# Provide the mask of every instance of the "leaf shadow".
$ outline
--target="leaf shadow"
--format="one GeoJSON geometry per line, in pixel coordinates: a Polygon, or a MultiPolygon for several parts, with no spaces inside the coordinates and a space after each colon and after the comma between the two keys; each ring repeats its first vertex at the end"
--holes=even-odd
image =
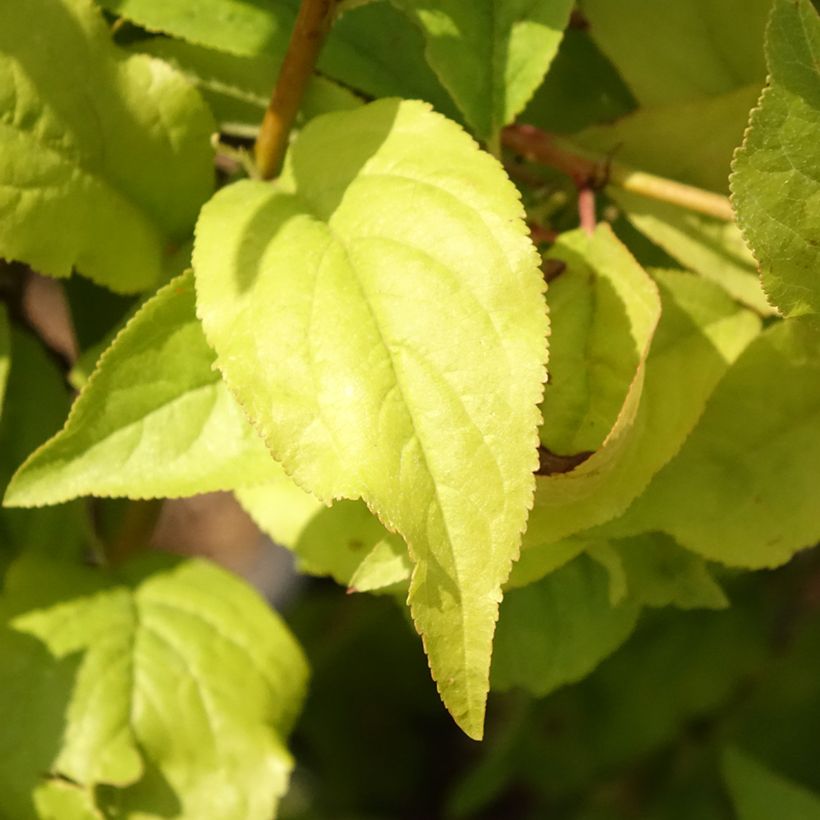
{"type": "Polygon", "coordinates": [[[4,624],[0,629],[0,655],[3,659],[0,681],[3,696],[0,702],[0,724],[4,728],[0,735],[0,789],[3,795],[3,811],[13,812],[14,817],[37,817],[33,796],[36,788],[58,774],[54,769],[66,728],[66,714],[70,697],[81,661],[81,653],[77,652],[57,659],[40,640],[4,624]]]}
{"type": "MultiPolygon", "coordinates": [[[[231,269],[235,271],[237,289],[241,293],[247,292],[262,273],[264,255],[268,247],[293,219],[313,218],[326,224],[342,202],[347,191],[368,161],[391,134],[401,100],[387,99],[367,106],[367,129],[360,128],[361,138],[355,142],[345,141],[343,155],[337,156],[330,172],[317,182],[317,157],[332,155],[338,146],[326,122],[308,125],[291,147],[286,162],[295,183],[296,194],[280,190],[276,182],[272,183],[270,194],[247,219],[236,248],[231,269]]],[[[364,108],[338,116],[362,116],[364,108]]],[[[340,118],[338,127],[344,127],[340,118]]]]}

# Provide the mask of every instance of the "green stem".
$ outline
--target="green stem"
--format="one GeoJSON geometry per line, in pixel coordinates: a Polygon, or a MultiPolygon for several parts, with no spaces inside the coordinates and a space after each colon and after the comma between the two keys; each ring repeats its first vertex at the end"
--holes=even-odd
{"type": "Polygon", "coordinates": [[[263,179],[272,179],[279,173],[287,147],[289,136],[320,51],[334,17],[336,0],[302,0],[286,54],[255,145],[255,157],[259,176],[263,179]]]}
{"type": "Polygon", "coordinates": [[[486,148],[488,152],[498,159],[501,159],[501,135],[500,131],[496,131],[487,139],[486,148]]]}
{"type": "Polygon", "coordinates": [[[665,202],[718,219],[729,222],[734,220],[733,210],[727,197],[673,180],[640,171],[621,163],[611,162],[607,158],[590,154],[532,126],[520,125],[505,128],[502,139],[505,146],[532,161],[552,167],[572,177],[578,185],[596,188],[611,185],[653,199],[665,202]]]}

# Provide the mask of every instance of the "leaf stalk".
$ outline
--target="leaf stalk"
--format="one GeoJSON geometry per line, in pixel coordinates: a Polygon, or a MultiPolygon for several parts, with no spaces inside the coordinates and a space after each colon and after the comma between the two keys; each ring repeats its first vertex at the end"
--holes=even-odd
{"type": "Polygon", "coordinates": [[[263,179],[273,179],[280,171],[287,148],[290,133],[319,54],[335,15],[336,0],[302,0],[286,54],[255,145],[255,158],[259,176],[263,179]]]}

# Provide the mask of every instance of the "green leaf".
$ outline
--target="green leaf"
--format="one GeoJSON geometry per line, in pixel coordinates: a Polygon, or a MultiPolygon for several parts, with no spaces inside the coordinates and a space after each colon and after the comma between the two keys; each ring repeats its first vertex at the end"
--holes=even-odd
{"type": "Polygon", "coordinates": [[[425,36],[427,60],[462,111],[468,123],[481,138],[494,140],[499,129],[513,120],[524,108],[540,84],[558,50],[573,5],[572,0],[483,0],[476,2],[465,0],[397,0],[397,4],[417,22],[425,36]]]}
{"type": "Polygon", "coordinates": [[[588,546],[588,542],[581,539],[568,538],[557,542],[545,543],[539,543],[522,550],[520,557],[516,562],[505,586],[506,590],[524,587],[536,582],[568,563],[585,551],[588,546]]]}
{"type": "Polygon", "coordinates": [[[610,122],[630,112],[635,106],[635,100],[612,65],[596,46],[587,32],[569,27],[565,33],[557,54],[543,82],[536,91],[520,117],[521,121],[532,124],[544,130],[557,133],[573,133],[599,122],[610,122]]]}
{"type": "Polygon", "coordinates": [[[548,300],[551,318],[551,359],[550,378],[542,407],[544,419],[540,434],[542,443],[554,453],[568,455],[598,449],[613,427],[647,348],[658,319],[658,295],[654,284],[607,227],[601,226],[591,238],[582,230],[563,234],[549,250],[550,258],[562,262],[567,268],[549,285],[548,300]]]}
{"type": "Polygon", "coordinates": [[[360,563],[351,577],[348,586],[348,591],[355,592],[399,591],[405,589],[412,573],[412,567],[405,544],[398,538],[394,536],[379,541],[360,563]]]}
{"type": "Polygon", "coordinates": [[[761,51],[765,22],[771,0],[677,0],[673,2],[647,2],[643,0],[582,0],[581,7],[589,22],[592,36],[616,66],[642,105],[662,105],[721,94],[747,84],[762,81],[766,73],[761,51]]]}
{"type": "Polygon", "coordinates": [[[735,224],[693,212],[670,204],[640,196],[630,192],[611,189],[608,193],[624,210],[629,221],[640,231],[686,268],[718,284],[735,299],[762,315],[773,315],[776,311],[769,303],[762,288],[754,259],[747,247],[739,230],[735,224]]]}
{"type": "Polygon", "coordinates": [[[420,31],[406,20],[405,16],[389,2],[371,2],[366,5],[346,13],[336,21],[319,58],[318,67],[320,72],[371,97],[393,96],[428,101],[438,111],[455,120],[460,120],[458,110],[425,59],[424,40],[420,31]]]}
{"type": "Polygon", "coordinates": [[[238,500],[260,528],[276,542],[294,551],[299,571],[316,576],[331,576],[337,583],[356,591],[372,591],[409,579],[411,568],[406,546],[400,537],[388,532],[361,501],[338,501],[329,508],[300,488],[283,473],[277,481],[256,487],[244,488],[235,492],[238,500]]]}
{"type": "Polygon", "coordinates": [[[613,522],[613,531],[624,534],[655,530],[667,531],[683,546],[706,557],[730,565],[754,568],[778,566],[788,560],[797,550],[813,545],[820,539],[820,499],[815,478],[820,449],[820,334],[810,320],[792,320],[773,325],[744,351],[712,395],[702,419],[676,458],[663,469],[620,522],[613,522]]]}
{"type": "Polygon", "coordinates": [[[104,354],[74,405],[63,429],[28,458],[10,482],[4,502],[7,506],[36,506],[52,504],[85,495],[154,498],[183,496],[267,481],[281,472],[221,380],[195,314],[193,276],[189,273],[172,281],[138,311],[104,354]]]}
{"type": "Polygon", "coordinates": [[[538,696],[544,696],[562,685],[580,680],[623,643],[635,627],[640,607],[629,601],[613,607],[609,598],[608,572],[591,558],[583,555],[535,584],[508,592],[502,605],[493,654],[492,679],[493,689],[504,690],[520,686],[538,696]]]}
{"type": "Polygon", "coordinates": [[[33,816],[30,791],[52,775],[88,788],[100,783],[120,786],[118,816],[165,816],[210,817],[218,805],[220,818],[268,820],[286,787],[292,761],[283,744],[302,701],[307,673],[303,654],[281,621],[252,589],[212,564],[199,561],[173,563],[159,556],[109,578],[99,572],[26,554],[10,569],[0,610],[3,626],[0,635],[4,661],[0,674],[0,714],[4,728],[0,744],[0,775],[4,809],[20,820],[33,816]]]}
{"type": "Polygon", "coordinates": [[[736,813],[737,820],[771,820],[774,816],[786,820],[820,820],[820,796],[800,785],[772,771],[759,762],[736,748],[730,747],[724,752],[722,770],[736,813]]]}
{"type": "Polygon", "coordinates": [[[190,0],[98,0],[103,7],[151,31],[164,32],[193,43],[245,56],[273,53],[284,54],[295,19],[296,3],[282,0],[198,0],[193,6],[190,0]]]}
{"type": "Polygon", "coordinates": [[[655,608],[674,606],[684,609],[706,608],[721,609],[729,605],[724,592],[714,580],[702,558],[684,549],[663,533],[651,533],[628,538],[606,540],[607,528],[601,527],[579,536],[553,543],[541,544],[525,549],[504,589],[514,589],[537,582],[584,552],[607,569],[609,576],[610,603],[615,607],[625,601],[655,608]]]}
{"type": "Polygon", "coordinates": [[[570,473],[538,477],[535,504],[524,541],[524,548],[554,542],[620,515],[645,488],[654,474],[675,455],[699,418],[710,395],[730,365],[759,331],[759,318],[737,306],[721,289],[706,280],[684,273],[658,272],[655,277],[661,291],[663,310],[646,363],[639,369],[616,424],[602,448],[570,473]]]}
{"type": "MultiPolygon", "coordinates": [[[[0,486],[5,487],[16,469],[29,453],[56,431],[64,421],[69,405],[67,387],[54,361],[39,342],[25,332],[11,328],[11,363],[3,413],[0,419],[0,486]]],[[[87,545],[87,527],[86,512],[81,505],[73,504],[40,511],[0,509],[0,542],[2,546],[0,564],[5,565],[21,548],[50,546],[53,551],[68,556],[78,555],[87,545]]]]}
{"type": "Polygon", "coordinates": [[[493,158],[482,152],[459,128],[420,103],[382,100],[354,111],[328,115],[310,122],[289,154],[283,175],[275,184],[247,181],[225,188],[202,211],[194,254],[199,315],[218,356],[217,366],[288,473],[322,500],[362,497],[388,528],[404,536],[415,564],[409,602],[445,703],[468,735],[481,736],[491,644],[501,586],[515,557],[532,495],[547,326],[538,258],[527,237],[517,193],[493,158]]]}
{"type": "Polygon", "coordinates": [[[761,82],[739,87],[722,95],[678,103],[642,108],[610,124],[590,128],[573,137],[573,142],[597,153],[615,157],[618,161],[646,171],[720,193],[728,195],[728,180],[733,152],[742,140],[750,110],[759,96],[761,82]]]}
{"type": "Polygon", "coordinates": [[[279,466],[279,474],[258,486],[238,488],[234,493],[239,502],[261,530],[265,533],[276,543],[290,550],[294,549],[305,529],[315,517],[329,508],[313,495],[302,489],[279,466]]]}
{"type": "Polygon", "coordinates": [[[88,277],[115,290],[129,292],[147,289],[160,279],[165,255],[188,237],[201,205],[213,188],[211,136],[213,121],[199,96],[177,72],[157,61],[141,55],[127,56],[113,46],[105,24],[89,0],[31,0],[25,4],[5,3],[0,7],[0,139],[0,255],[27,263],[40,272],[55,276],[68,276],[74,267],[88,277]]]}
{"type": "Polygon", "coordinates": [[[34,796],[36,815],[39,820],[103,820],[103,814],[96,808],[91,791],[60,780],[50,780],[37,787],[34,796]]]}
{"type": "MultiPolygon", "coordinates": [[[[316,64],[321,74],[372,97],[393,96],[424,99],[449,116],[456,116],[455,106],[424,59],[424,43],[420,33],[389,2],[374,2],[347,12],[336,20],[316,64]]],[[[233,84],[233,91],[254,91],[261,83],[273,83],[295,21],[297,0],[211,0],[197,3],[195,14],[188,0],[104,0],[103,5],[126,16],[151,30],[164,32],[192,43],[243,57],[261,58],[258,64],[259,74],[250,81],[251,85],[233,84]]],[[[324,84],[319,78],[313,78],[306,106],[324,84]]],[[[249,63],[243,73],[250,75],[252,70],[249,63]]],[[[233,71],[244,65],[240,59],[233,71]]],[[[203,58],[199,57],[198,62],[201,70],[203,58]]]]}
{"type": "MultiPolygon", "coordinates": [[[[671,538],[661,533],[654,533],[610,542],[610,546],[617,556],[624,574],[624,592],[630,599],[651,607],[675,606],[684,609],[706,608],[711,609],[722,609],[728,607],[728,601],[723,591],[713,578],[702,558],[682,548],[671,538]]],[[[619,603],[621,599],[617,595],[612,603],[619,603]]]]}
{"type": "Polygon", "coordinates": [[[775,0],[767,33],[766,50],[770,81],[751,117],[749,131],[734,160],[731,187],[739,225],[761,266],[764,287],[774,303],[787,315],[816,314],[820,312],[820,254],[817,238],[820,233],[820,181],[816,172],[820,163],[820,17],[809,0],[775,0]]]}
{"type": "MultiPolygon", "coordinates": [[[[167,38],[155,38],[137,44],[140,51],[163,59],[180,71],[196,86],[210,107],[222,131],[241,136],[256,136],[271,95],[281,62],[280,55],[238,56],[167,38]]],[[[362,101],[352,92],[324,77],[315,75],[310,80],[301,104],[300,120],[304,122],[320,114],[357,107],[362,101]]]]}

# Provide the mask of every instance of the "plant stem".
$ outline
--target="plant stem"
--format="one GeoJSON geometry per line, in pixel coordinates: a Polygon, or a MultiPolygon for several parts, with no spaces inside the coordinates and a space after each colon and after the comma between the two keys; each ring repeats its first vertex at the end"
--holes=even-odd
{"type": "Polygon", "coordinates": [[[672,204],[725,221],[733,221],[734,217],[731,205],[727,197],[673,180],[636,170],[626,165],[614,162],[604,157],[591,155],[530,125],[516,125],[503,130],[503,145],[532,161],[550,166],[572,177],[580,188],[601,188],[608,184],[653,199],[672,204]]]}
{"type": "Polygon", "coordinates": [[[334,17],[336,0],[302,0],[285,57],[255,145],[255,157],[259,175],[263,179],[272,179],[279,173],[286,150],[289,136],[305,91],[323,43],[334,17]]]}

